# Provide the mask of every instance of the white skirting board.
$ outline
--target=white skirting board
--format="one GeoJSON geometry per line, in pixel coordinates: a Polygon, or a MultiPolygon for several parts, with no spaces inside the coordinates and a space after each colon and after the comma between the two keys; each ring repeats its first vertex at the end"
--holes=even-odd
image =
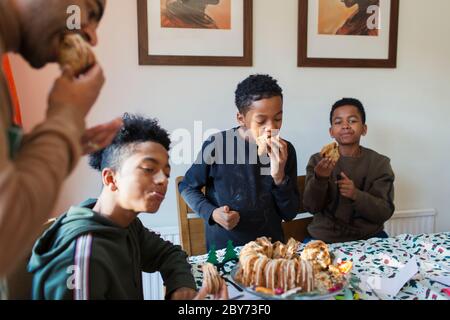
{"type": "MultiPolygon", "coordinates": [[[[402,234],[410,234],[435,233],[435,225],[436,209],[428,209],[426,210],[418,210],[398,211],[393,216],[385,225],[385,231],[392,237],[402,234]]],[[[164,299],[164,290],[162,278],[159,273],[142,273],[143,284],[144,300],[160,300],[164,299]]],[[[162,228],[153,228],[152,230],[160,234],[166,240],[170,241],[176,245],[180,244],[179,230],[178,227],[166,227],[162,228]]],[[[310,215],[302,214],[300,218],[310,215]]]]}

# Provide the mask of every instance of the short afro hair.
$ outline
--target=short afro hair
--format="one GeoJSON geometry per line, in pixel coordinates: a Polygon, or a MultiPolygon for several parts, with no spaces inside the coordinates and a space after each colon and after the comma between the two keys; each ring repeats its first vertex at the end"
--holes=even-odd
{"type": "Polygon", "coordinates": [[[366,115],[364,107],[362,103],[358,99],[352,98],[341,98],[343,99],[336,101],[332,107],[330,114],[330,124],[332,124],[333,117],[334,111],[340,107],[348,105],[353,106],[357,108],[361,116],[362,122],[364,124],[366,124],[366,115]]]}
{"type": "Polygon", "coordinates": [[[168,132],[160,127],[156,119],[148,118],[138,115],[133,115],[126,113],[122,117],[123,121],[123,125],[110,145],[103,149],[89,155],[89,165],[96,170],[101,171],[105,168],[111,168],[115,170],[119,169],[124,157],[129,155],[134,149],[133,147],[140,143],[149,142],[153,142],[161,144],[169,152],[171,143],[168,132]]]}
{"type": "Polygon", "coordinates": [[[283,92],[277,81],[270,76],[261,74],[255,74],[257,75],[252,75],[247,78],[240,83],[239,84],[235,92],[235,103],[238,109],[241,114],[245,114],[249,109],[253,102],[261,100],[278,96],[283,99],[283,92]]]}

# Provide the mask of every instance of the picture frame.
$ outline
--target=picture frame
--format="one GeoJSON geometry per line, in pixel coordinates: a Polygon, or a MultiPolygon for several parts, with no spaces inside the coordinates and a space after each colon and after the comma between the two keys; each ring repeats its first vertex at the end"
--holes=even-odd
{"type": "Polygon", "coordinates": [[[358,4],[359,0],[299,0],[298,43],[298,67],[365,68],[397,68],[397,55],[399,8],[399,0],[362,0],[363,5],[358,4]],[[364,8],[368,3],[369,7],[364,8]]]}
{"type": "Polygon", "coordinates": [[[139,65],[233,66],[252,66],[253,62],[253,0],[137,0],[138,20],[139,65]],[[199,13],[198,8],[192,9],[198,3],[207,3],[206,8],[199,8],[204,11],[199,13]]]}

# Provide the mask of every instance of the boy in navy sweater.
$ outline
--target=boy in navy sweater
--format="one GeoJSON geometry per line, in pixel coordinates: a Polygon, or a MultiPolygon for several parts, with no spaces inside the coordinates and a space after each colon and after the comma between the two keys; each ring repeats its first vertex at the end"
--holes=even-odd
{"type": "Polygon", "coordinates": [[[267,75],[252,75],[239,84],[235,94],[235,100],[238,111],[237,115],[238,127],[213,135],[203,144],[202,149],[196,161],[188,171],[179,186],[179,191],[189,206],[205,220],[206,240],[208,250],[213,244],[218,249],[226,247],[228,240],[232,240],[234,245],[240,246],[261,236],[271,237],[273,241],[284,241],[284,237],[281,222],[291,220],[296,216],[300,201],[297,186],[297,165],[296,152],[292,144],[279,138],[279,131],[282,125],[283,113],[283,93],[276,80],[267,75]],[[205,195],[201,190],[205,186],[205,195]]]}

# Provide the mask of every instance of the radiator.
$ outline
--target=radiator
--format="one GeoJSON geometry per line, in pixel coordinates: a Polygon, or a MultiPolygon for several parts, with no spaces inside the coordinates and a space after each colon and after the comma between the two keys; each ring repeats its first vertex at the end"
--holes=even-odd
{"type": "Polygon", "coordinates": [[[396,212],[393,216],[389,221],[385,223],[385,231],[392,237],[402,234],[410,234],[435,233],[435,224],[436,210],[432,209],[427,210],[416,210],[400,211],[396,212]]]}
{"type": "MultiPolygon", "coordinates": [[[[435,232],[435,220],[436,212],[433,208],[428,210],[420,210],[398,211],[394,215],[385,225],[385,229],[391,238],[392,237],[402,234],[410,234],[433,233],[435,232]]],[[[162,278],[159,273],[143,273],[143,285],[144,299],[149,300],[160,300],[164,299],[164,291],[162,278]]],[[[170,241],[176,245],[180,244],[179,232],[178,227],[167,227],[163,228],[154,228],[152,230],[158,233],[166,240],[170,241]]]]}

